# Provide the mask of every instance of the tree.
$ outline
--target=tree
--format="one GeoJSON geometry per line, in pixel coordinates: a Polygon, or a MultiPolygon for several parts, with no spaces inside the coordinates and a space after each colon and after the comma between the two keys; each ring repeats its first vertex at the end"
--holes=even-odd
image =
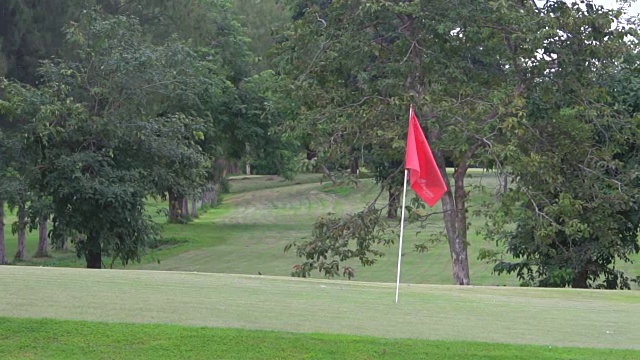
{"type": "Polygon", "coordinates": [[[4,217],[4,200],[0,198],[0,265],[3,265],[7,263],[6,258],[5,241],[4,226],[5,228],[4,217]]]}
{"type": "MultiPolygon", "coordinates": [[[[5,201],[4,199],[5,189],[3,189],[4,180],[5,176],[4,171],[5,166],[3,157],[0,157],[0,265],[3,265],[7,263],[6,259],[5,234],[5,222],[4,224],[5,216],[4,208],[5,206],[5,201]]],[[[5,144],[4,133],[0,130],[0,151],[3,151],[4,145],[5,144]]]]}
{"type": "Polygon", "coordinates": [[[565,35],[548,42],[544,55],[555,59],[557,65],[547,78],[534,84],[527,98],[527,117],[509,141],[495,150],[503,155],[500,161],[508,164],[507,174],[516,182],[489,210],[488,222],[484,232],[504,251],[487,249],[481,254],[482,258],[495,262],[494,272],[514,274],[526,285],[532,286],[617,289],[630,287],[628,276],[615,267],[617,263],[630,261],[630,255],[640,251],[638,236],[640,229],[640,177],[640,124],[637,119],[637,49],[635,43],[626,41],[625,36],[637,36],[634,30],[626,29],[618,11],[608,11],[590,4],[584,8],[558,3],[541,9],[553,16],[565,35]]]}
{"type": "Polygon", "coordinates": [[[247,47],[248,40],[236,16],[232,10],[232,3],[227,0],[185,0],[178,2],[170,2],[162,0],[135,0],[131,1],[115,0],[96,0],[108,14],[130,16],[137,18],[145,33],[151,36],[152,43],[162,44],[174,35],[180,39],[191,41],[193,48],[207,48],[215,55],[210,58],[212,62],[216,61],[225,72],[226,77],[233,85],[237,84],[250,74],[250,69],[251,54],[247,47]]]}
{"type": "Polygon", "coordinates": [[[486,1],[433,1],[426,8],[421,2],[346,2],[316,2],[294,5],[299,9],[304,9],[280,48],[279,64],[281,71],[293,79],[293,92],[300,94],[300,115],[292,125],[314,134],[319,148],[338,150],[335,139],[366,138],[373,147],[387,147],[396,154],[387,156],[389,160],[402,161],[409,104],[414,103],[442,174],[449,189],[442,199],[445,228],[452,259],[452,271],[454,282],[461,285],[470,284],[467,247],[467,191],[465,187],[465,175],[472,161],[480,159],[499,129],[519,110],[525,78],[521,78],[519,60],[534,58],[537,38],[530,40],[530,47],[516,47],[509,43],[512,36],[535,33],[530,19],[536,15],[530,4],[496,4],[486,1]],[[453,178],[446,173],[445,158],[454,164],[453,178]]]}
{"type": "Polygon", "coordinates": [[[17,219],[11,226],[11,233],[17,236],[17,250],[14,256],[14,261],[23,261],[26,257],[26,233],[28,226],[27,212],[26,209],[30,195],[28,187],[25,183],[24,178],[24,172],[27,168],[26,166],[30,159],[23,151],[23,147],[20,137],[16,135],[16,126],[6,126],[6,119],[0,118],[0,125],[4,125],[2,144],[0,146],[1,155],[0,164],[2,167],[0,175],[0,179],[2,183],[1,189],[4,204],[5,201],[11,211],[16,211],[17,219]]]}
{"type": "Polygon", "coordinates": [[[582,9],[580,2],[548,1],[543,8],[530,1],[499,2],[465,1],[399,2],[354,2],[300,1],[293,4],[298,19],[279,46],[278,69],[292,80],[292,97],[298,101],[299,113],[292,125],[314,134],[318,148],[330,149],[345,160],[350,155],[336,142],[362,137],[373,139],[370,146],[396,149],[387,159],[403,159],[408,103],[413,103],[448,189],[441,201],[445,232],[451,253],[454,284],[470,284],[467,233],[469,225],[465,176],[472,163],[482,166],[507,165],[500,157],[498,144],[518,137],[518,126],[528,115],[528,99],[562,66],[565,81],[577,92],[579,101],[590,101],[585,84],[580,82],[584,75],[585,63],[592,64],[597,57],[584,58],[593,49],[603,53],[619,49],[629,29],[618,29],[607,32],[612,14],[589,3],[582,9]],[[453,165],[453,174],[449,175],[444,167],[448,161],[453,165]]]}
{"type": "Polygon", "coordinates": [[[195,98],[194,93],[201,89],[201,78],[195,75],[201,67],[194,53],[182,43],[175,41],[161,46],[148,44],[137,21],[133,18],[103,16],[96,12],[89,12],[67,30],[68,45],[75,50],[75,58],[45,63],[41,70],[45,82],[38,88],[5,81],[2,88],[4,113],[27,124],[21,130],[31,141],[27,143],[27,152],[36,159],[35,170],[27,179],[30,186],[50,198],[53,205],[53,240],[58,241],[70,233],[77,233],[79,237],[72,238],[79,256],[84,257],[89,268],[101,268],[104,254],[125,264],[139,259],[148,241],[158,235],[158,228],[144,212],[146,196],[163,196],[170,187],[184,194],[204,183],[205,155],[196,143],[203,135],[203,120],[174,110],[187,107],[195,98]]]}

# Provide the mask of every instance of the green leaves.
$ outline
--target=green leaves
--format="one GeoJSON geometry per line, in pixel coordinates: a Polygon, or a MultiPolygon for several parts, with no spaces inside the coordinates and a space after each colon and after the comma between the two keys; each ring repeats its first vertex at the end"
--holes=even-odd
{"type": "Polygon", "coordinates": [[[485,234],[521,261],[508,262],[487,251],[486,257],[497,261],[496,271],[514,273],[532,284],[552,284],[558,279],[566,282],[572,273],[582,286],[604,273],[608,280],[617,279],[622,287],[626,280],[610,267],[617,257],[624,259],[638,241],[631,233],[622,236],[615,223],[638,229],[630,210],[637,204],[630,178],[638,142],[631,110],[636,108],[635,76],[629,76],[637,66],[635,43],[623,39],[638,37],[633,27],[621,26],[620,12],[578,2],[551,1],[537,7],[530,2],[490,1],[431,1],[426,8],[422,2],[298,2],[294,8],[301,9],[284,42],[277,47],[279,69],[291,83],[287,90],[294,106],[288,126],[308,148],[318,155],[317,162],[343,169],[355,152],[362,151],[381,181],[392,172],[394,162],[402,162],[408,104],[413,103],[440,166],[448,164],[456,169],[450,192],[445,195],[445,227],[452,248],[466,249],[465,172],[469,166],[497,169],[514,185],[487,214],[492,226],[485,234]]]}
{"type": "MultiPolygon", "coordinates": [[[[360,212],[342,217],[332,214],[328,214],[317,219],[314,225],[312,239],[306,242],[289,244],[284,248],[285,253],[294,248],[297,256],[307,260],[303,263],[295,266],[292,276],[303,277],[310,277],[312,271],[316,270],[328,277],[340,276],[340,265],[344,262],[355,258],[364,266],[374,265],[377,257],[385,256],[383,252],[377,250],[377,246],[389,244],[386,232],[386,223],[380,218],[381,210],[370,207],[360,212]]],[[[342,275],[350,279],[355,276],[355,271],[350,267],[343,267],[342,275]]]]}
{"type": "Polygon", "coordinates": [[[38,88],[12,83],[3,83],[2,94],[4,112],[18,125],[11,133],[15,138],[24,136],[25,142],[20,144],[20,150],[28,161],[17,168],[26,191],[38,191],[37,196],[51,199],[53,216],[53,237],[58,239],[75,234],[71,239],[79,256],[84,256],[91,267],[102,267],[100,258],[104,254],[124,264],[139,259],[149,241],[158,235],[158,228],[144,212],[147,196],[164,195],[169,189],[182,194],[195,191],[205,184],[208,158],[199,145],[205,136],[205,120],[194,114],[203,114],[198,100],[213,84],[202,76],[209,69],[188,46],[174,39],[161,45],[150,44],[136,19],[93,12],[88,12],[68,28],[68,46],[76,50],[72,58],[45,62],[41,70],[44,82],[38,88]]]}

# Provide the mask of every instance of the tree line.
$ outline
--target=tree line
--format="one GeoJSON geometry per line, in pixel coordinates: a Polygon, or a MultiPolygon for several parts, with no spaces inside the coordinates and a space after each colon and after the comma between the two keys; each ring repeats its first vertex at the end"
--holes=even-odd
{"type": "MultiPolygon", "coordinates": [[[[245,159],[270,172],[289,175],[293,147],[273,130],[282,119],[268,88],[274,80],[273,73],[259,69],[248,46],[249,41],[230,2],[213,0],[192,0],[177,2],[149,0],[130,1],[106,0],[71,2],[61,1],[8,1],[0,5],[1,68],[4,76],[0,83],[0,209],[7,205],[17,213],[17,222],[11,226],[18,236],[19,245],[15,260],[24,259],[26,230],[40,228],[40,243],[37,256],[46,256],[48,239],[57,247],[65,247],[70,241],[89,268],[105,267],[104,257],[126,264],[140,259],[147,245],[159,236],[159,228],[145,211],[145,201],[152,196],[169,201],[167,215],[170,222],[182,223],[197,215],[197,209],[215,204],[229,161],[245,159]]],[[[0,263],[6,263],[3,233],[0,229],[0,263]]],[[[5,225],[1,211],[0,224],[5,225]]]]}
{"type": "MultiPolygon", "coordinates": [[[[640,251],[640,123],[638,115],[638,25],[620,9],[607,9],[590,1],[465,0],[447,1],[338,1],[326,0],[252,1],[190,0],[171,2],[155,0],[9,1],[0,6],[0,72],[5,78],[0,85],[0,212],[6,203],[17,212],[16,232],[22,244],[26,228],[43,228],[51,221],[51,241],[59,247],[70,241],[89,267],[102,267],[103,256],[126,263],[140,259],[147,244],[160,233],[145,211],[145,200],[150,197],[168,198],[168,219],[184,223],[201,206],[216,200],[229,161],[240,159],[263,172],[289,176],[302,169],[321,171],[335,183],[338,172],[356,180],[363,159],[384,193],[357,214],[323,216],[316,221],[310,240],[289,245],[303,261],[294,271],[295,276],[354,274],[341,263],[352,258],[371,266],[382,253],[380,245],[391,245],[402,185],[404,147],[409,104],[413,103],[449,191],[442,197],[443,237],[449,244],[454,284],[471,284],[468,260],[468,234],[472,215],[482,215],[481,235],[498,246],[480,251],[481,258],[494,264],[494,272],[512,274],[529,286],[629,288],[633,277],[615,267],[640,251]],[[479,208],[469,209],[468,168],[479,167],[495,172],[502,183],[498,193],[479,208]]],[[[423,222],[434,214],[415,201],[408,208],[411,221],[423,222]]],[[[3,241],[0,237],[0,262],[6,262],[3,241]]],[[[431,238],[414,249],[423,252],[431,238]]]]}

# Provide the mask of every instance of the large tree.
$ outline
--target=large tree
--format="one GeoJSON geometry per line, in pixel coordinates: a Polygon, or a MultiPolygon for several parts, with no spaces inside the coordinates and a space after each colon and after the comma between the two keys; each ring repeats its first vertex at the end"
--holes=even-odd
{"type": "Polygon", "coordinates": [[[624,31],[620,13],[589,5],[584,8],[558,3],[543,8],[562,26],[562,34],[548,43],[544,55],[555,59],[557,65],[548,76],[535,84],[527,96],[527,115],[509,141],[495,148],[501,163],[509,164],[504,171],[514,180],[514,185],[489,210],[485,234],[506,251],[504,255],[498,250],[485,250],[481,257],[495,262],[495,272],[514,274],[525,284],[532,286],[591,288],[629,288],[629,277],[616,266],[619,262],[630,262],[630,255],[640,251],[638,236],[640,228],[640,125],[638,121],[637,72],[638,62],[633,31],[624,31]]]}
{"type": "MultiPolygon", "coordinates": [[[[527,97],[559,66],[555,54],[561,52],[572,58],[586,44],[605,53],[620,44],[627,31],[617,30],[597,43],[574,43],[574,34],[580,39],[591,37],[592,29],[603,32],[610,23],[602,11],[589,4],[588,10],[581,10],[579,1],[567,6],[564,1],[549,1],[543,9],[529,1],[502,2],[498,1],[459,0],[455,1],[407,2],[295,1],[296,21],[279,48],[278,68],[292,80],[292,98],[299,104],[299,111],[291,126],[313,133],[316,147],[340,153],[345,159],[350,156],[341,142],[365,138],[374,146],[385,146],[396,150],[396,162],[402,161],[409,103],[414,104],[448,189],[442,199],[445,232],[450,248],[454,284],[470,284],[467,233],[469,225],[465,176],[472,163],[488,166],[494,163],[494,144],[513,135],[517,125],[527,114],[527,97]],[[453,175],[446,173],[445,162],[453,164],[453,175]],[[565,41],[557,41],[565,31],[572,31],[565,41]]],[[[319,253],[303,249],[316,249],[313,244],[322,243],[321,238],[302,245],[300,254],[310,262],[317,261],[319,253]]],[[[579,84],[566,92],[576,91],[577,101],[588,101],[589,96],[579,84]]],[[[575,60],[567,71],[570,81],[573,72],[581,72],[584,65],[575,60]]]]}
{"type": "Polygon", "coordinates": [[[89,268],[101,268],[104,254],[125,264],[142,256],[147,241],[157,235],[157,228],[145,213],[145,198],[150,195],[163,196],[170,187],[182,194],[200,186],[204,180],[205,155],[196,143],[203,137],[203,120],[176,110],[186,108],[197,100],[195,94],[210,84],[199,73],[203,66],[196,55],[185,45],[177,41],[155,46],[148,42],[135,18],[103,16],[96,12],[88,12],[67,30],[68,46],[75,51],[73,57],[46,63],[41,69],[43,84],[37,88],[10,82],[4,82],[2,107],[5,114],[23,125],[20,130],[29,141],[25,144],[25,152],[36,161],[27,179],[30,187],[51,198],[53,206],[53,235],[56,240],[70,233],[80,234],[73,239],[78,255],[84,257],[89,268]]]}
{"type": "Polygon", "coordinates": [[[533,51],[510,47],[504,40],[511,29],[507,26],[526,27],[534,10],[527,6],[506,5],[500,12],[487,1],[434,1],[427,5],[420,2],[319,2],[297,7],[304,9],[282,46],[281,69],[292,77],[295,91],[308,99],[300,101],[300,115],[294,124],[313,132],[318,147],[336,152],[337,141],[364,138],[373,146],[385,146],[395,151],[395,156],[387,156],[391,163],[402,162],[409,104],[414,102],[428,139],[434,147],[434,154],[449,190],[442,199],[445,228],[451,254],[454,283],[463,285],[470,283],[467,248],[467,195],[464,179],[472,160],[477,159],[479,151],[489,145],[489,140],[517,108],[522,87],[516,74],[518,67],[509,64],[517,57],[533,57],[533,51]],[[445,159],[450,159],[455,166],[453,179],[446,172],[445,159]]]}

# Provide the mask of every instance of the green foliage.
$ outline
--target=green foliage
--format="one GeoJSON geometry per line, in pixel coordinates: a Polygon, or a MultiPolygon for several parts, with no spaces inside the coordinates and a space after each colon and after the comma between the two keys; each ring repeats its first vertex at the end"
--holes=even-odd
{"type": "Polygon", "coordinates": [[[556,68],[529,88],[526,98],[527,107],[523,117],[512,125],[512,136],[493,150],[515,183],[497,204],[488,204],[488,225],[484,232],[485,236],[504,246],[511,259],[493,251],[484,252],[480,257],[495,262],[494,272],[514,274],[528,286],[572,287],[613,289],[630,287],[629,277],[617,268],[618,263],[631,261],[629,256],[639,252],[640,211],[639,172],[640,128],[634,104],[636,78],[632,76],[637,65],[634,43],[624,41],[626,36],[637,36],[636,32],[619,25],[609,30],[611,24],[619,21],[620,13],[589,5],[585,11],[575,4],[553,3],[542,9],[566,35],[548,41],[544,50],[549,58],[557,57],[556,68]]]}
{"type": "Polygon", "coordinates": [[[278,91],[282,85],[272,71],[265,71],[245,79],[237,87],[236,98],[233,103],[228,106],[231,112],[228,122],[223,125],[222,131],[226,137],[227,147],[224,152],[235,159],[243,157],[249,162],[256,165],[257,174],[272,175],[280,175],[291,180],[296,171],[295,166],[295,160],[298,150],[296,144],[290,139],[285,138],[279,131],[284,121],[281,104],[287,100],[278,91]]]}
{"type": "Polygon", "coordinates": [[[55,55],[62,55],[61,47],[64,40],[62,28],[82,11],[86,1],[72,2],[61,0],[43,0],[26,1],[8,0],[0,3],[0,75],[8,78],[35,85],[38,79],[37,72],[41,61],[55,55]]]}
{"type": "Polygon", "coordinates": [[[53,205],[53,237],[58,240],[75,231],[79,236],[72,238],[78,255],[86,257],[88,266],[101,267],[101,254],[126,264],[131,261],[139,260],[149,239],[158,235],[158,229],[144,212],[144,199],[149,195],[163,195],[169,187],[184,192],[203,184],[205,155],[196,143],[201,137],[203,120],[174,111],[196,104],[198,92],[209,84],[201,84],[199,74],[200,65],[195,54],[177,41],[158,46],[147,43],[138,22],[134,18],[104,16],[96,12],[89,12],[67,30],[68,45],[75,53],[74,58],[44,63],[41,72],[45,82],[38,89],[14,83],[3,83],[3,112],[23,125],[19,133],[32,140],[23,144],[25,153],[34,159],[36,166],[25,173],[27,186],[51,198],[53,205]]]}
{"type": "MultiPolygon", "coordinates": [[[[318,156],[318,162],[343,167],[357,149],[371,149],[370,158],[379,179],[384,179],[402,159],[408,105],[413,102],[449,190],[442,199],[446,234],[451,248],[455,283],[468,285],[467,232],[469,226],[465,175],[472,164],[513,175],[517,188],[527,188],[539,210],[548,203],[551,221],[545,225],[535,208],[527,215],[512,209],[514,222],[530,218],[529,230],[515,237],[535,243],[573,242],[550,228],[555,222],[572,233],[568,237],[588,238],[598,246],[577,247],[564,245],[575,268],[590,262],[576,258],[600,257],[597,268],[592,270],[595,278],[616,259],[625,259],[627,253],[636,251],[632,234],[619,242],[610,230],[619,226],[624,207],[636,196],[623,194],[633,185],[628,181],[616,194],[616,183],[633,173],[621,169],[611,150],[632,139],[627,120],[615,122],[620,113],[609,100],[602,81],[618,69],[624,55],[636,51],[636,43],[624,39],[636,37],[635,29],[620,22],[621,11],[607,10],[588,1],[551,1],[539,6],[534,2],[466,1],[432,1],[427,8],[420,2],[312,2],[292,1],[295,22],[278,45],[275,67],[290,80],[289,94],[295,107],[287,129],[318,156]],[[453,176],[445,174],[445,162],[454,166],[453,176]],[[581,215],[603,207],[610,209],[595,215],[581,215]],[[594,172],[587,175],[578,165],[594,172]]],[[[616,271],[609,273],[606,288],[614,282],[627,286],[616,271]]],[[[526,208],[526,198],[503,205],[526,208]]],[[[525,249],[508,249],[509,253],[524,256],[525,249]]],[[[501,247],[513,238],[505,235],[498,241],[501,247]]],[[[554,257],[550,252],[542,252],[540,258],[554,257]]],[[[625,106],[632,106],[627,95],[625,106]]]]}
{"type": "MultiPolygon", "coordinates": [[[[317,219],[313,227],[312,240],[300,243],[294,242],[285,247],[285,252],[294,248],[297,256],[306,259],[304,263],[295,266],[291,276],[304,277],[311,277],[311,271],[317,270],[327,277],[340,276],[340,263],[355,257],[364,266],[370,266],[376,263],[376,257],[380,257],[385,254],[379,250],[377,245],[387,246],[394,243],[386,235],[386,223],[380,219],[380,211],[373,207],[369,207],[364,210],[353,215],[337,216],[330,213],[317,219]]],[[[350,267],[343,266],[342,275],[350,279],[355,276],[354,270],[350,267]]]]}
{"type": "Polygon", "coordinates": [[[263,58],[271,47],[275,44],[275,38],[279,30],[290,23],[291,15],[284,3],[278,0],[233,0],[233,10],[239,18],[239,22],[243,25],[246,35],[251,41],[248,46],[256,58],[258,68],[262,70],[269,64],[263,58]]]}

